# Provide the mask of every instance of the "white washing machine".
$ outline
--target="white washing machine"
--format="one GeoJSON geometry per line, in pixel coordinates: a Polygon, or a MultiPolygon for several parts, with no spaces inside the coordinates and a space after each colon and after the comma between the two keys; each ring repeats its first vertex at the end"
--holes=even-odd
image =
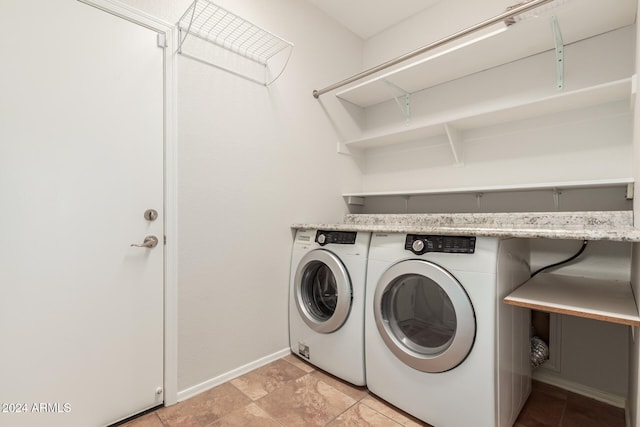
{"type": "Polygon", "coordinates": [[[355,385],[365,385],[364,351],[364,309],[366,265],[371,233],[363,232],[308,230],[297,230],[292,253],[289,306],[289,329],[290,347],[293,352],[323,370],[355,385]]]}
{"type": "Polygon", "coordinates": [[[373,233],[369,253],[365,313],[365,352],[367,384],[370,391],[392,404],[426,422],[438,427],[512,427],[531,390],[529,357],[530,315],[529,310],[504,304],[501,299],[529,278],[529,252],[527,240],[486,237],[468,237],[373,233]]]}

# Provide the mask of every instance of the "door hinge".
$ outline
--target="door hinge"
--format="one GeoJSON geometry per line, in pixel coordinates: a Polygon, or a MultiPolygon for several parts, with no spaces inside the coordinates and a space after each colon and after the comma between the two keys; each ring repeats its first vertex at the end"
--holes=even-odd
{"type": "Polygon", "coordinates": [[[157,46],[164,49],[165,48],[167,47],[167,43],[166,36],[164,33],[158,33],[157,36],[157,46]]]}
{"type": "Polygon", "coordinates": [[[166,240],[167,242],[166,236],[167,235],[163,236],[163,244],[166,245],[166,240]]]}

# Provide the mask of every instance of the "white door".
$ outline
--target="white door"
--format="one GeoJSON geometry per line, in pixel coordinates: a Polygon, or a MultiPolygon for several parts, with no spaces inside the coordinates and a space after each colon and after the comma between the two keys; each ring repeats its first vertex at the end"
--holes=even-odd
{"type": "Polygon", "coordinates": [[[0,1],[0,426],[104,426],[162,403],[163,358],[163,50],[157,46],[156,32],[74,0],[0,1]],[[146,235],[157,235],[161,244],[152,249],[129,246],[142,243],[146,235]],[[154,208],[160,216],[154,221],[146,220],[143,213],[154,208]]]}

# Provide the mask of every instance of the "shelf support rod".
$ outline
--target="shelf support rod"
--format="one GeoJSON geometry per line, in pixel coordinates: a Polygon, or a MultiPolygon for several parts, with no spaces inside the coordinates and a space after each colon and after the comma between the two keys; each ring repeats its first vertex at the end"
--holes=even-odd
{"type": "Polygon", "coordinates": [[[555,0],[534,0],[524,3],[491,18],[429,44],[364,71],[359,73],[339,82],[326,87],[322,89],[313,91],[313,97],[317,99],[323,94],[341,87],[385,69],[402,62],[468,35],[498,23],[503,23],[510,18],[528,11],[555,0]]]}
{"type": "Polygon", "coordinates": [[[558,90],[562,90],[564,85],[564,45],[559,25],[556,16],[552,16],[551,21],[555,44],[556,59],[557,77],[557,86],[558,90]]]}

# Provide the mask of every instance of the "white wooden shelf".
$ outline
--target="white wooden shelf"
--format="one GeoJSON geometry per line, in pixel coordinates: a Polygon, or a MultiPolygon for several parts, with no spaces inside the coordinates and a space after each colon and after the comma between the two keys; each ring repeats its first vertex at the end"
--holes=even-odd
{"type": "Polygon", "coordinates": [[[569,92],[560,93],[542,98],[532,99],[522,99],[477,110],[471,114],[467,112],[453,113],[447,117],[441,117],[414,125],[400,127],[396,130],[371,135],[345,142],[348,148],[364,149],[426,139],[440,135],[447,135],[455,157],[459,161],[459,145],[462,141],[460,132],[476,128],[482,127],[550,114],[601,105],[623,100],[631,100],[632,92],[632,77],[569,92]]]}
{"type": "Polygon", "coordinates": [[[465,76],[556,48],[549,20],[552,15],[556,17],[562,34],[562,40],[565,45],[619,28],[634,24],[636,14],[636,0],[616,0],[615,8],[606,5],[600,0],[578,0],[580,1],[560,2],[558,6],[535,17],[536,12],[528,14],[528,18],[508,27],[502,23],[482,34],[473,34],[456,45],[431,52],[427,56],[412,63],[367,80],[336,93],[337,97],[361,107],[367,107],[390,100],[398,96],[398,88],[407,93],[412,93],[465,76]]]}
{"type": "Polygon", "coordinates": [[[468,187],[450,188],[441,188],[426,190],[389,191],[371,192],[355,192],[342,194],[348,204],[361,204],[361,199],[368,197],[379,197],[392,196],[407,197],[446,194],[471,194],[501,192],[524,191],[537,191],[541,190],[558,191],[571,189],[590,188],[617,187],[623,187],[634,183],[633,178],[618,178],[614,179],[608,179],[581,181],[573,181],[538,183],[506,185],[468,187]]]}
{"type": "Polygon", "coordinates": [[[629,282],[569,276],[549,273],[540,273],[528,281],[505,298],[504,302],[508,304],[542,311],[574,316],[633,326],[640,326],[640,320],[631,287],[629,282]]]}

